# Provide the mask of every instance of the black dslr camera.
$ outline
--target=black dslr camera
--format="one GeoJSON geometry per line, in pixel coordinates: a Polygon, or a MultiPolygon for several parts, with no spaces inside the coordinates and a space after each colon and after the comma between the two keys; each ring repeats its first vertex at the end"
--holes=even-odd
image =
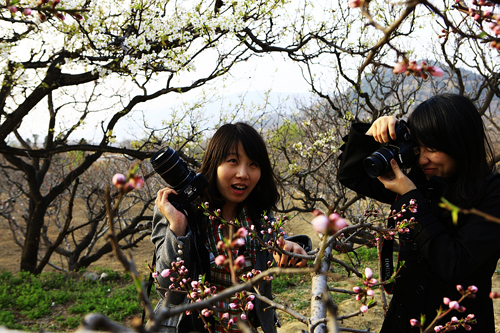
{"type": "Polygon", "coordinates": [[[179,195],[170,194],[168,198],[169,202],[177,209],[182,212],[187,204],[191,202],[200,195],[205,190],[208,185],[208,182],[202,174],[196,174],[192,171],[188,169],[185,161],[181,159],[175,151],[169,147],[160,149],[160,150],[149,160],[154,169],[166,182],[168,186],[176,191],[179,195]]]}
{"type": "Polygon", "coordinates": [[[381,148],[376,151],[366,158],[365,158],[363,162],[365,170],[371,178],[375,178],[391,170],[390,161],[394,158],[400,167],[401,168],[409,168],[416,162],[419,152],[419,147],[411,140],[406,123],[401,119],[395,129],[396,135],[396,139],[387,143],[383,144],[381,148]]]}

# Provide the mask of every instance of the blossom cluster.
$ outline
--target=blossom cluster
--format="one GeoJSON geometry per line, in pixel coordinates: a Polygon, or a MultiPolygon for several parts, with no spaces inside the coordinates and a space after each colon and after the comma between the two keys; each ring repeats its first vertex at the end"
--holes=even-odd
{"type": "Polygon", "coordinates": [[[144,183],[144,179],[141,177],[135,174],[135,170],[133,173],[129,172],[126,176],[120,173],[115,174],[112,179],[112,183],[116,188],[124,193],[127,193],[135,189],[139,190],[143,187],[144,183]]]}
{"type": "MultiPolygon", "coordinates": [[[[251,294],[245,290],[241,292],[235,293],[235,296],[229,304],[230,310],[235,310],[239,312],[239,319],[246,321],[248,317],[249,312],[254,309],[254,303],[255,295],[251,294]]],[[[216,315],[215,319],[222,323],[228,330],[233,326],[238,319],[238,317],[231,318],[229,312],[222,313],[220,320],[216,315]]]]}
{"type": "Polygon", "coordinates": [[[366,313],[369,307],[374,301],[374,290],[371,288],[378,284],[377,279],[373,278],[373,272],[370,267],[366,267],[363,276],[363,285],[367,287],[361,287],[357,286],[353,287],[353,290],[356,294],[356,300],[361,302],[360,310],[362,313],[366,313]]]}
{"type": "MultiPolygon", "coordinates": [[[[438,318],[440,318],[452,311],[455,310],[461,313],[465,312],[466,308],[459,303],[466,298],[475,298],[478,290],[476,286],[472,285],[465,289],[461,285],[457,285],[456,288],[462,295],[461,299],[457,301],[453,301],[446,297],[443,298],[443,304],[448,306],[448,310],[443,312],[442,310],[438,311],[438,318]]],[[[476,324],[475,314],[468,314],[466,318],[458,319],[456,316],[452,317],[450,321],[443,325],[437,325],[433,328],[435,332],[447,332],[456,330],[460,327],[463,327],[466,331],[470,331],[472,328],[471,324],[476,324]]],[[[420,321],[416,319],[411,319],[410,322],[411,326],[418,327],[423,327],[425,321],[425,317],[423,316],[420,321]]]]}
{"type": "Polygon", "coordinates": [[[412,75],[415,77],[420,77],[424,79],[428,79],[429,75],[437,77],[441,77],[445,74],[442,69],[436,66],[430,66],[423,60],[419,66],[415,60],[409,61],[408,59],[404,58],[401,62],[397,63],[393,68],[393,73],[396,74],[404,73],[407,76],[412,75]]]}

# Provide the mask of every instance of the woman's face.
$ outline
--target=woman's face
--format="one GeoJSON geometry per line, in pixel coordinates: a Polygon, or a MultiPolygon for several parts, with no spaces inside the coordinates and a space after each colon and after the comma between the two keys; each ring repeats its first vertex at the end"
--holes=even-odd
{"type": "Polygon", "coordinates": [[[420,153],[418,163],[420,167],[421,167],[428,180],[433,176],[448,177],[454,175],[457,169],[457,164],[456,160],[444,152],[422,146],[420,146],[420,153]]]}
{"type": "Polygon", "coordinates": [[[226,203],[224,207],[226,209],[234,209],[238,203],[243,202],[249,195],[255,187],[261,176],[261,170],[259,165],[254,161],[250,160],[240,142],[238,145],[238,151],[230,151],[225,160],[217,167],[217,187],[226,203]]]}

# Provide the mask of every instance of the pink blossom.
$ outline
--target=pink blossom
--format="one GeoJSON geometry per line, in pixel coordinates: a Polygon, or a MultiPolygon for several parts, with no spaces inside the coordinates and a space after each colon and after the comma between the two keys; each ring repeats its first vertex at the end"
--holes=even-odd
{"type": "Polygon", "coordinates": [[[404,73],[407,69],[408,65],[407,61],[404,61],[404,60],[396,64],[393,68],[393,73],[395,74],[404,73]]]}
{"type": "Polygon", "coordinates": [[[22,15],[28,16],[32,14],[32,9],[30,8],[25,8],[22,13],[24,14],[22,15]]]}
{"type": "Polygon", "coordinates": [[[440,331],[444,328],[443,327],[442,325],[437,325],[439,326],[435,326],[434,329],[435,332],[442,332],[440,331]]]}
{"type": "Polygon", "coordinates": [[[247,318],[246,314],[242,313],[240,317],[242,320],[246,320],[247,318]]]}
{"type": "Polygon", "coordinates": [[[475,315],[474,314],[470,314],[467,316],[467,320],[471,320],[475,318],[475,315]]]}
{"type": "Polygon", "coordinates": [[[357,286],[355,286],[354,288],[353,286],[353,291],[357,293],[359,293],[361,290],[361,288],[357,286]]]}
{"type": "Polygon", "coordinates": [[[334,232],[336,232],[348,226],[348,225],[345,219],[341,218],[338,214],[331,214],[329,217],[329,218],[332,222],[333,220],[334,226],[333,225],[334,232]]]}
{"type": "Polygon", "coordinates": [[[361,0],[349,0],[348,4],[349,8],[357,8],[361,6],[361,0]]]}
{"type": "Polygon", "coordinates": [[[216,257],[215,260],[216,265],[220,266],[224,265],[225,261],[226,261],[226,257],[224,255],[220,255],[216,257]]]}
{"type": "Polygon", "coordinates": [[[432,76],[439,77],[443,77],[444,73],[442,69],[436,66],[429,66],[428,65],[427,70],[432,76]]]}
{"type": "Polygon", "coordinates": [[[245,262],[245,257],[242,255],[239,256],[235,259],[234,264],[236,268],[242,268],[244,266],[245,262]]]}
{"type": "Polygon", "coordinates": [[[366,313],[368,310],[368,306],[367,306],[363,304],[360,308],[360,310],[362,313],[366,313]]]}
{"type": "Polygon", "coordinates": [[[370,296],[374,296],[374,291],[372,289],[368,289],[367,291],[367,295],[370,296]]]}
{"type": "Polygon", "coordinates": [[[458,292],[463,293],[464,289],[462,286],[463,285],[457,285],[456,288],[458,292]]]}
{"type": "Polygon", "coordinates": [[[157,277],[159,273],[157,272],[153,272],[152,275],[153,278],[157,278],[157,277]]]}
{"type": "Polygon", "coordinates": [[[231,245],[234,247],[238,247],[238,248],[244,245],[245,245],[245,240],[242,238],[237,238],[234,240],[233,241],[231,245]]]}
{"type": "Polygon", "coordinates": [[[451,309],[458,310],[460,309],[460,304],[456,301],[451,301],[449,304],[449,308],[451,309]]]}
{"type": "Polygon", "coordinates": [[[471,293],[475,294],[476,292],[477,294],[478,288],[476,286],[472,285],[470,286],[469,286],[467,290],[471,293]]]}
{"type": "Polygon", "coordinates": [[[237,308],[237,304],[233,303],[231,303],[230,302],[229,307],[234,310],[235,309],[237,308]]]}
{"type": "Polygon", "coordinates": [[[252,302],[248,302],[246,305],[246,309],[247,311],[251,311],[254,307],[254,304],[252,302]]]}
{"type": "Polygon", "coordinates": [[[365,278],[368,280],[372,278],[373,277],[373,273],[371,269],[368,267],[366,268],[365,269],[365,278]]]}
{"type": "Polygon", "coordinates": [[[211,315],[210,309],[209,311],[207,308],[206,308],[202,310],[201,313],[203,316],[208,317],[211,315]]]}
{"type": "Polygon", "coordinates": [[[420,326],[420,322],[416,319],[411,319],[410,322],[411,326],[415,327],[419,327],[420,326]]]}
{"type": "Polygon", "coordinates": [[[161,272],[161,276],[164,278],[168,277],[171,274],[172,270],[170,269],[166,269],[161,272]]]}
{"type": "Polygon", "coordinates": [[[451,300],[449,298],[445,297],[443,298],[443,302],[446,306],[447,305],[449,304],[451,300]]]}
{"type": "Polygon", "coordinates": [[[241,228],[240,227],[236,233],[237,238],[238,237],[242,237],[243,238],[247,236],[248,234],[248,230],[246,228],[242,227],[241,228]]]}
{"type": "Polygon", "coordinates": [[[113,185],[119,189],[121,189],[125,183],[126,181],[126,177],[122,174],[118,173],[113,176],[112,181],[113,185]]]}
{"type": "Polygon", "coordinates": [[[253,301],[255,299],[255,295],[250,295],[245,299],[249,302],[250,301],[253,301]]]}
{"type": "Polygon", "coordinates": [[[329,225],[329,219],[324,215],[320,215],[315,217],[314,217],[311,222],[315,231],[318,233],[326,233],[329,225]]]}

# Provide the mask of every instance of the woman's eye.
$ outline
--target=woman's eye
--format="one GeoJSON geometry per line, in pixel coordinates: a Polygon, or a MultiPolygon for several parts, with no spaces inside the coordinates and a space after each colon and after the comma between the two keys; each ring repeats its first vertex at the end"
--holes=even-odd
{"type": "Polygon", "coordinates": [[[256,167],[260,167],[259,166],[257,162],[253,162],[249,165],[256,167]]]}

